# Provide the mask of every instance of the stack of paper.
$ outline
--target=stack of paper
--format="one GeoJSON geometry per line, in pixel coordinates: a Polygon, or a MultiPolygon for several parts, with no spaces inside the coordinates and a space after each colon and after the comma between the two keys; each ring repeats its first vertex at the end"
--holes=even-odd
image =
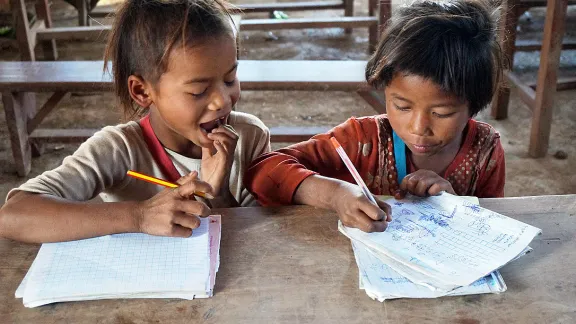
{"type": "Polygon", "coordinates": [[[352,240],[360,275],[360,286],[373,298],[380,300],[403,297],[428,298],[447,295],[500,292],[507,288],[497,270],[507,263],[529,251],[528,245],[536,235],[540,234],[540,229],[483,208],[476,204],[457,196],[445,193],[441,195],[427,198],[409,197],[400,201],[393,199],[386,200],[392,207],[392,220],[384,233],[366,233],[356,229],[345,227],[339,224],[340,231],[352,240]]]}
{"type": "Polygon", "coordinates": [[[43,244],[31,267],[16,292],[16,298],[23,298],[23,302],[26,307],[34,307],[55,302],[121,298],[180,298],[189,299],[211,297],[219,264],[219,254],[221,219],[218,215],[201,219],[201,224],[189,238],[158,237],[145,234],[119,234],[68,242],[43,244]]]}

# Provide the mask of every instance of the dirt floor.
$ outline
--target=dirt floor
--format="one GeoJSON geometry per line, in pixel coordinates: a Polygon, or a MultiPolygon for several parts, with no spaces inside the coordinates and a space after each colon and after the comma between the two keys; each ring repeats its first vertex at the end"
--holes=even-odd
{"type": "MultiPolygon", "coordinates": [[[[531,113],[514,92],[511,99],[509,119],[502,121],[491,120],[487,112],[480,113],[478,119],[490,123],[500,131],[506,153],[507,165],[506,196],[517,196],[576,193],[576,90],[558,92],[554,105],[554,118],[548,155],[541,159],[532,159],[527,155],[531,118],[531,113]],[[560,159],[553,156],[560,151],[566,153],[568,158],[560,159]]],[[[301,92],[245,91],[238,109],[257,115],[269,126],[286,125],[337,125],[351,116],[373,115],[373,111],[356,93],[336,92],[301,92]]],[[[367,60],[367,30],[358,28],[349,36],[339,29],[275,31],[272,36],[267,32],[241,32],[242,42],[241,59],[322,60],[367,60]]],[[[99,127],[120,122],[121,116],[110,93],[94,93],[90,94],[73,94],[43,123],[42,127],[88,128],[99,127]]],[[[4,113],[0,113],[0,202],[9,190],[26,180],[15,175],[4,113]]],[[[59,60],[98,60],[102,58],[105,39],[101,38],[82,41],[58,41],[59,60]]],[[[64,157],[72,153],[78,145],[50,145],[43,156],[34,159],[30,177],[59,165],[64,157]]],[[[545,12],[541,8],[529,10],[529,15],[522,16],[519,28],[519,40],[540,40],[545,12]]],[[[522,80],[535,80],[539,61],[539,52],[516,53],[514,70],[520,71],[522,80]]],[[[54,0],[52,7],[54,26],[73,26],[77,24],[76,11],[61,0],[54,0]]],[[[576,51],[562,51],[560,76],[576,76],[576,51]]],[[[566,39],[576,40],[576,7],[569,7],[566,39]]],[[[18,60],[18,52],[13,48],[3,48],[0,54],[0,60],[18,60]]],[[[367,10],[365,1],[355,1],[356,15],[365,15],[367,10]]],[[[342,15],[341,11],[321,11],[314,15],[333,16],[342,15]]],[[[312,13],[287,13],[292,17],[308,16],[312,13]]],[[[37,51],[38,58],[43,56],[37,51]]],[[[39,101],[46,96],[39,96],[39,101]]],[[[0,110],[4,110],[0,102],[0,110]]]]}

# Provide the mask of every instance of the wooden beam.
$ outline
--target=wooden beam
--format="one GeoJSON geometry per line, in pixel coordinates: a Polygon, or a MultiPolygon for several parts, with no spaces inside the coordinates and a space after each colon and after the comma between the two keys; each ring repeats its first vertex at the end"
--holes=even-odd
{"type": "MultiPolygon", "coordinates": [[[[294,2],[272,3],[250,4],[234,4],[237,8],[241,9],[242,13],[268,12],[277,11],[299,11],[318,10],[339,9],[343,9],[345,5],[343,1],[314,1],[310,2],[294,2]]],[[[101,7],[97,7],[90,12],[90,17],[100,18],[107,17],[115,14],[116,8],[112,6],[103,6],[101,7]]]]}
{"type": "Polygon", "coordinates": [[[383,90],[377,91],[379,90],[370,90],[368,91],[357,91],[357,92],[375,111],[380,114],[385,114],[386,112],[386,103],[385,98],[379,93],[382,92],[383,94],[383,90]]]}
{"type": "MultiPolygon", "coordinates": [[[[515,47],[517,52],[518,51],[525,51],[523,52],[532,51],[540,51],[542,47],[542,43],[535,41],[517,41],[515,47]]],[[[575,50],[576,48],[576,42],[572,41],[567,41],[562,44],[562,49],[565,50],[575,50]]]]}
{"type": "MultiPolygon", "coordinates": [[[[557,83],[556,90],[559,91],[575,89],[576,87],[576,77],[567,78],[559,78],[557,83]]],[[[528,85],[533,89],[536,89],[537,85],[534,81],[528,85]]]]}
{"type": "Polygon", "coordinates": [[[276,10],[283,11],[299,11],[316,10],[337,9],[341,9],[345,8],[345,2],[341,1],[313,1],[311,2],[294,2],[272,3],[248,4],[239,4],[235,5],[245,13],[262,12],[271,12],[276,10]]]}
{"type": "Polygon", "coordinates": [[[271,142],[279,142],[294,143],[308,140],[313,136],[319,134],[325,133],[329,131],[333,127],[307,127],[285,126],[281,126],[277,127],[270,127],[271,137],[271,142]]]}
{"type": "Polygon", "coordinates": [[[29,135],[30,139],[35,141],[39,143],[75,143],[82,142],[86,140],[91,137],[94,133],[98,131],[97,129],[36,129],[29,135]]]}
{"type": "Polygon", "coordinates": [[[566,14],[568,5],[568,0],[558,0],[554,1],[548,1],[546,11],[544,34],[540,59],[540,65],[538,71],[538,78],[531,130],[529,153],[532,157],[542,157],[546,155],[548,148],[552,119],[554,96],[556,92],[557,74],[565,29],[566,14]]]}
{"type": "Polygon", "coordinates": [[[68,92],[63,91],[59,91],[54,93],[41,108],[37,112],[33,118],[33,119],[29,120],[27,124],[27,128],[28,134],[31,134],[43,120],[57,105],[64,97],[68,92]]]}
{"type": "Polygon", "coordinates": [[[520,80],[514,73],[510,71],[505,71],[505,77],[507,78],[508,82],[517,87],[519,96],[522,101],[528,106],[532,111],[535,104],[535,95],[536,97],[535,91],[520,80]]]}
{"type": "Polygon", "coordinates": [[[242,20],[241,27],[243,31],[258,30],[300,29],[313,28],[361,28],[373,26],[378,24],[378,17],[324,17],[322,18],[294,18],[281,20],[275,19],[252,19],[242,20]]]}
{"type": "MultiPolygon", "coordinates": [[[[97,129],[37,129],[30,134],[30,139],[40,143],[76,143],[85,141],[98,131],[97,129]]],[[[313,135],[324,133],[330,130],[333,127],[299,127],[281,126],[279,127],[271,127],[270,129],[272,142],[300,142],[310,139],[313,135]]]]}
{"type": "Polygon", "coordinates": [[[49,40],[54,39],[69,40],[96,39],[105,39],[111,30],[112,26],[91,26],[69,27],[59,27],[42,29],[37,31],[37,40],[49,40]]]}
{"type": "MultiPolygon", "coordinates": [[[[352,28],[369,27],[378,24],[378,18],[374,17],[327,17],[325,18],[297,18],[281,20],[275,19],[253,19],[241,21],[241,30],[267,30],[290,29],[319,28],[352,28]]],[[[88,38],[92,39],[105,38],[111,30],[111,26],[83,26],[81,27],[61,27],[41,29],[37,31],[37,36],[38,40],[45,40],[58,39],[65,40],[84,39],[88,38]]]]}

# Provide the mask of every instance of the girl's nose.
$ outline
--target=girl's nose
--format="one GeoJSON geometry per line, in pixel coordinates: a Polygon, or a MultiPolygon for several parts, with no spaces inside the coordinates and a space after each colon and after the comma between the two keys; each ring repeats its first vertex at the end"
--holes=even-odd
{"type": "Polygon", "coordinates": [[[232,103],[231,96],[228,89],[224,86],[221,86],[213,92],[211,100],[209,106],[208,104],[208,109],[215,111],[223,110],[224,109],[231,108],[232,103]]]}
{"type": "Polygon", "coordinates": [[[421,136],[425,136],[430,135],[431,131],[430,130],[430,122],[428,114],[415,112],[412,116],[409,127],[410,132],[415,135],[421,136]]]}

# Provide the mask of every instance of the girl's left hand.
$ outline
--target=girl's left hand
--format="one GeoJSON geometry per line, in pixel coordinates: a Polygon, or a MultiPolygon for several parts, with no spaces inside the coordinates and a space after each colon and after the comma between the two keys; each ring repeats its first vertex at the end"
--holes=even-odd
{"type": "Polygon", "coordinates": [[[229,192],[229,179],[230,171],[234,158],[234,154],[239,136],[235,130],[229,125],[222,125],[217,128],[207,135],[209,139],[213,140],[215,151],[210,148],[202,148],[201,179],[211,185],[217,197],[224,194],[227,189],[229,192]]]}
{"type": "Polygon", "coordinates": [[[429,170],[421,169],[405,176],[400,186],[400,192],[395,197],[402,200],[407,192],[420,197],[438,195],[442,190],[452,194],[456,194],[453,189],[451,183],[434,172],[429,170]]]}

